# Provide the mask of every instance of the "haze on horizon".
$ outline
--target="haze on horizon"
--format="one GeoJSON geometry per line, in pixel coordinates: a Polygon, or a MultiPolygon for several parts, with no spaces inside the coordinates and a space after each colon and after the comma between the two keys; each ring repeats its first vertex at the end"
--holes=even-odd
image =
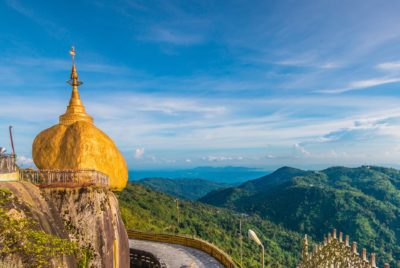
{"type": "Polygon", "coordinates": [[[114,139],[126,158],[131,169],[189,168],[199,166],[241,166],[273,168],[285,165],[312,169],[336,165],[355,166],[365,164],[396,166],[400,157],[400,21],[398,1],[227,1],[107,1],[39,1],[5,0],[0,3],[0,101],[0,146],[9,147],[7,126],[14,125],[16,149],[23,165],[31,165],[31,143],[38,132],[57,123],[59,115],[64,112],[70,96],[70,88],[65,82],[69,77],[71,62],[68,52],[71,45],[75,45],[78,72],[84,85],[80,87],[80,94],[88,113],[93,116],[96,125],[114,139]]]}

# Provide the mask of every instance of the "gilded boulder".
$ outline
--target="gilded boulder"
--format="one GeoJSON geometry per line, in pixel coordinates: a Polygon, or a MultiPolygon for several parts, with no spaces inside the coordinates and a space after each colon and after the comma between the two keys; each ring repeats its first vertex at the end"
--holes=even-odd
{"type": "MultiPolygon", "coordinates": [[[[59,124],[53,126],[45,130],[38,134],[33,143],[32,150],[33,160],[38,169],[55,170],[79,170],[86,169],[99,171],[105,173],[109,178],[109,187],[113,190],[122,190],[126,185],[128,178],[128,170],[126,162],[124,158],[112,140],[103,132],[94,125],[92,117],[87,114],[79,95],[78,88],[82,83],[78,78],[75,61],[73,63],[70,79],[68,82],[72,87],[72,92],[69,104],[65,113],[59,117],[59,124]]],[[[74,49],[71,49],[71,55],[75,55],[74,49]]]]}
{"type": "Polygon", "coordinates": [[[108,175],[110,180],[110,188],[114,190],[122,190],[126,185],[128,178],[128,169],[124,158],[112,140],[103,132],[91,123],[84,121],[77,121],[68,125],[58,124],[45,130],[38,134],[33,143],[32,154],[35,165],[40,169],[94,169],[102,172],[108,175]]]}

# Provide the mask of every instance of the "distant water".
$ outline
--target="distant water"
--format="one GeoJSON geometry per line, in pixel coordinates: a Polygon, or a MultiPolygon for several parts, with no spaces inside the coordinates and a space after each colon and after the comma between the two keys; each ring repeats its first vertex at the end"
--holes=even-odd
{"type": "Polygon", "coordinates": [[[257,178],[264,176],[272,172],[253,168],[238,167],[197,167],[199,168],[176,170],[147,170],[129,171],[129,180],[133,181],[145,178],[157,177],[162,178],[187,178],[189,179],[194,178],[198,178],[205,179],[216,182],[229,183],[238,183],[257,178]]]}

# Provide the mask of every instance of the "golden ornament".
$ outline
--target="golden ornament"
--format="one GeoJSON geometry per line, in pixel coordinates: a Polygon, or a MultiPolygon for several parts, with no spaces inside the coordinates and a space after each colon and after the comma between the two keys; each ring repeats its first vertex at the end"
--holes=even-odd
{"type": "MultiPolygon", "coordinates": [[[[66,113],[60,116],[59,124],[53,126],[43,131],[37,135],[33,143],[32,150],[33,159],[35,164],[39,169],[58,170],[92,169],[103,172],[109,176],[110,189],[115,190],[122,190],[126,185],[128,178],[128,168],[125,160],[113,141],[103,132],[94,125],[92,117],[87,114],[80,98],[78,90],[78,86],[82,84],[78,79],[74,58],[71,74],[71,78],[68,82],[72,87],[72,94],[66,113]]],[[[75,51],[73,48],[71,55],[75,56],[75,51]]]]}

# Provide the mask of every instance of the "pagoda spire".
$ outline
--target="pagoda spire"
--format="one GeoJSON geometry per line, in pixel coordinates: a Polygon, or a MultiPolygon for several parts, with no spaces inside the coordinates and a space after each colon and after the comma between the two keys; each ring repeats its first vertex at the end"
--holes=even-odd
{"type": "Polygon", "coordinates": [[[66,82],[72,86],[72,92],[69,104],[65,113],[59,117],[60,124],[67,125],[73,124],[77,121],[84,121],[88,122],[93,123],[92,117],[87,114],[84,106],[80,98],[78,87],[84,83],[79,80],[75,62],[75,58],[76,52],[73,46],[69,52],[72,57],[72,68],[70,78],[71,79],[66,82]]]}
{"type": "Polygon", "coordinates": [[[308,251],[308,238],[307,233],[304,237],[303,241],[302,250],[302,261],[307,261],[308,259],[309,252],[308,251]]]}

